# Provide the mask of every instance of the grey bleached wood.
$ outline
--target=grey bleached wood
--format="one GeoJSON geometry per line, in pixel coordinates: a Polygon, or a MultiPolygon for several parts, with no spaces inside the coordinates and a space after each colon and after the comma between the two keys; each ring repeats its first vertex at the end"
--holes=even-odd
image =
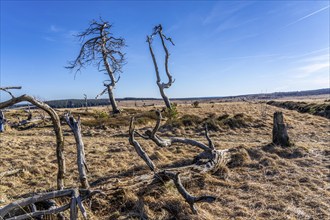
{"type": "Polygon", "coordinates": [[[66,121],[74,135],[76,143],[77,153],[77,163],[79,175],[80,182],[82,187],[86,189],[90,188],[89,187],[88,178],[87,179],[86,169],[87,165],[85,157],[84,144],[82,138],[81,131],[81,127],[80,116],[76,121],[74,118],[70,113],[66,113],[64,117],[66,121]]]}
{"type": "MultiPolygon", "coordinates": [[[[178,191],[189,205],[190,205],[191,209],[194,214],[197,214],[197,210],[194,204],[197,202],[206,202],[211,203],[215,201],[217,197],[206,195],[196,197],[191,195],[184,187],[181,182],[180,176],[179,175],[180,169],[185,169],[183,168],[177,168],[177,172],[175,174],[172,170],[171,168],[171,171],[165,170],[157,172],[156,171],[158,170],[150,158],[147,154],[142,148],[140,144],[135,140],[134,135],[136,133],[134,127],[134,118],[133,116],[130,123],[129,132],[129,141],[131,145],[133,145],[136,150],[138,154],[144,161],[147,164],[151,171],[155,172],[154,176],[153,177],[161,182],[165,182],[167,178],[168,179],[171,179],[174,183],[178,191]]],[[[148,175],[147,178],[143,181],[150,182],[148,179],[148,175]]],[[[159,124],[157,122],[156,127],[159,127],[159,124]]],[[[151,131],[150,134],[152,133],[151,131]]]]}
{"type": "Polygon", "coordinates": [[[44,193],[39,193],[34,195],[27,198],[21,199],[11,203],[1,208],[0,209],[0,219],[4,218],[8,214],[12,212],[17,209],[21,209],[28,206],[32,205],[38,202],[41,202],[56,198],[65,197],[71,197],[72,198],[70,203],[57,208],[53,207],[47,210],[38,210],[27,213],[21,215],[5,218],[9,220],[14,220],[29,219],[35,217],[43,216],[51,214],[57,214],[66,210],[70,208],[70,219],[77,219],[78,215],[77,214],[77,204],[83,216],[87,220],[87,214],[82,202],[87,199],[97,194],[102,194],[102,192],[97,190],[92,191],[88,190],[84,190],[82,189],[78,191],[77,189],[66,189],[64,190],[55,191],[44,193]]]}
{"type": "Polygon", "coordinates": [[[164,101],[166,106],[168,109],[172,109],[171,103],[164,91],[164,89],[168,89],[174,82],[173,78],[170,72],[169,73],[168,63],[169,57],[170,55],[166,46],[165,41],[165,40],[169,41],[173,46],[174,44],[172,40],[172,39],[165,36],[162,31],[162,25],[158,25],[154,27],[154,32],[149,36],[147,36],[147,41],[149,46],[149,50],[152,58],[156,74],[157,80],[156,82],[159,88],[160,93],[164,101]],[[165,52],[165,71],[168,78],[168,82],[166,83],[162,83],[161,80],[158,66],[157,62],[152,46],[153,37],[155,36],[157,35],[159,36],[161,40],[162,46],[165,52]]]}
{"type": "Polygon", "coordinates": [[[134,127],[134,117],[132,117],[130,122],[129,135],[129,142],[135,149],[137,153],[145,162],[152,172],[156,171],[156,168],[154,164],[151,160],[147,154],[142,148],[139,143],[135,140],[134,135],[135,132],[134,127]]]}
{"type": "Polygon", "coordinates": [[[51,118],[56,137],[56,144],[57,142],[56,153],[58,166],[57,183],[57,188],[59,189],[63,189],[64,187],[65,162],[64,155],[64,139],[61,126],[60,119],[58,115],[55,110],[46,104],[26,94],[21,96],[12,98],[12,99],[0,103],[0,109],[2,109],[11,106],[20,102],[27,101],[48,113],[51,118]]]}
{"type": "Polygon", "coordinates": [[[186,190],[182,184],[181,180],[179,176],[180,174],[179,172],[175,173],[164,170],[164,175],[165,175],[171,179],[172,179],[178,191],[189,205],[193,213],[196,214],[198,213],[196,207],[195,208],[195,203],[200,202],[206,202],[211,203],[215,201],[216,199],[216,197],[208,195],[198,196],[197,197],[192,195],[186,190]]]}
{"type": "Polygon", "coordinates": [[[8,90],[16,89],[20,89],[23,87],[19,86],[9,86],[7,87],[0,87],[0,91],[2,91],[7,92],[13,99],[14,97],[14,95],[8,90]]]}
{"type": "Polygon", "coordinates": [[[52,192],[37,194],[31,197],[18,200],[5,206],[0,209],[0,217],[3,218],[8,214],[11,210],[28,206],[29,204],[33,204],[37,202],[47,200],[65,196],[68,196],[72,194],[72,189],[65,189],[67,190],[52,191],[52,192]]]}

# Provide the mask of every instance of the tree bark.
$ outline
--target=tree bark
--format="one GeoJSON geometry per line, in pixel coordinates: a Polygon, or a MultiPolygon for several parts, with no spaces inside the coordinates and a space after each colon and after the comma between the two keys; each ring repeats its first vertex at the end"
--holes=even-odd
{"type": "Polygon", "coordinates": [[[172,109],[172,107],[171,103],[169,99],[165,93],[164,91],[164,87],[162,83],[158,82],[157,81],[158,88],[159,86],[160,93],[164,101],[165,105],[168,109],[172,109]]]}
{"type": "Polygon", "coordinates": [[[77,122],[73,117],[73,116],[67,114],[65,117],[67,123],[71,129],[74,135],[76,143],[77,151],[77,163],[80,181],[83,188],[88,189],[89,185],[86,172],[85,167],[87,167],[86,162],[84,148],[84,144],[82,140],[80,120],[80,118],[78,118],[77,122]]]}
{"type": "Polygon", "coordinates": [[[274,113],[273,124],[273,143],[277,145],[279,145],[283,147],[288,147],[290,146],[290,142],[286,126],[283,119],[283,113],[281,112],[276,112],[274,113]]]}
{"type": "Polygon", "coordinates": [[[114,99],[113,89],[114,87],[110,85],[107,85],[107,88],[109,97],[110,103],[112,107],[113,114],[117,114],[121,112],[120,111],[116,102],[115,97],[114,99]]]}
{"type": "Polygon", "coordinates": [[[56,137],[56,144],[57,142],[56,153],[58,166],[57,183],[57,188],[59,189],[63,189],[64,187],[65,162],[64,155],[64,139],[59,117],[55,111],[55,110],[46,104],[40,101],[39,101],[32,97],[27,95],[21,95],[23,96],[15,97],[7,101],[0,103],[0,109],[2,109],[13,105],[20,102],[25,101],[30,102],[30,103],[47,112],[51,118],[56,137]]]}

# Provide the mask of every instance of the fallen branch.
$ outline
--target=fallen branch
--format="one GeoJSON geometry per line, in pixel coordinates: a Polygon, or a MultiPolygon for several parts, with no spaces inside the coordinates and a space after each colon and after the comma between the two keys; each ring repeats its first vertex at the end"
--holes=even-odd
{"type": "Polygon", "coordinates": [[[11,170],[0,173],[0,178],[6,177],[7,176],[11,176],[16,174],[21,173],[25,170],[21,169],[13,169],[15,170],[11,170]]]}
{"type": "Polygon", "coordinates": [[[70,219],[77,219],[77,215],[73,213],[77,213],[77,206],[86,220],[87,218],[87,214],[82,202],[87,199],[98,193],[103,193],[100,191],[81,190],[73,189],[66,189],[64,190],[55,191],[44,193],[39,193],[30,197],[18,200],[7,205],[1,208],[0,209],[0,216],[3,220],[6,216],[6,219],[11,220],[30,219],[30,218],[42,216],[52,214],[57,214],[66,210],[70,208],[70,219]],[[28,206],[32,206],[36,203],[43,202],[54,198],[71,197],[71,202],[60,207],[56,208],[53,206],[47,210],[37,210],[34,207],[32,212],[19,215],[15,215],[16,210],[21,210],[28,206]]]}
{"type": "Polygon", "coordinates": [[[199,148],[203,150],[199,155],[195,157],[194,161],[196,164],[192,167],[200,172],[208,172],[213,173],[217,171],[219,167],[227,164],[230,160],[230,154],[228,150],[219,150],[215,149],[214,142],[209,138],[207,126],[205,128],[205,135],[208,142],[208,145],[202,143],[192,139],[176,137],[163,138],[156,134],[160,128],[160,124],[162,117],[160,111],[155,111],[158,117],[154,128],[151,131],[150,129],[146,130],[144,134],[140,134],[139,132],[135,131],[136,134],[145,139],[149,139],[153,141],[157,146],[162,147],[167,147],[171,146],[176,143],[180,143],[190,146],[194,146],[199,148]]]}
{"type": "Polygon", "coordinates": [[[8,93],[12,98],[15,98],[12,93],[7,90],[16,89],[20,89],[23,87],[19,86],[11,86],[9,87],[0,87],[0,91],[1,90],[8,93]]]}
{"type": "Polygon", "coordinates": [[[78,117],[78,120],[75,120],[73,116],[69,113],[66,113],[64,117],[67,123],[71,129],[74,135],[76,143],[77,151],[77,163],[80,181],[83,188],[89,188],[89,184],[87,178],[86,169],[88,172],[88,170],[85,157],[84,144],[82,140],[81,129],[80,117],[78,117]]]}
{"type": "Polygon", "coordinates": [[[46,104],[30,96],[26,95],[23,95],[18,97],[14,97],[11,99],[0,103],[0,109],[2,109],[16,104],[20,102],[27,101],[48,113],[51,118],[56,136],[56,140],[57,144],[56,151],[57,161],[58,165],[57,184],[58,189],[63,189],[64,187],[64,179],[65,167],[64,152],[63,154],[64,148],[64,140],[61,126],[59,117],[53,108],[52,108],[46,104]]]}
{"type": "MultiPolygon", "coordinates": [[[[164,170],[165,171],[156,172],[158,170],[151,160],[149,156],[147,154],[142,148],[140,144],[135,140],[134,136],[135,132],[134,125],[134,118],[133,116],[130,123],[129,132],[129,140],[130,144],[134,146],[135,149],[138,154],[144,161],[147,164],[151,171],[155,172],[153,180],[154,179],[164,183],[167,179],[171,179],[174,183],[178,191],[189,205],[190,205],[191,209],[194,214],[197,214],[197,210],[195,206],[193,205],[197,202],[206,202],[210,203],[214,202],[216,198],[213,196],[205,195],[196,197],[191,195],[184,187],[181,182],[180,175],[179,177],[179,172],[173,173],[175,172],[164,170]]],[[[155,129],[150,134],[154,133],[155,136],[157,131],[159,127],[159,122],[157,122],[155,129]]]]}

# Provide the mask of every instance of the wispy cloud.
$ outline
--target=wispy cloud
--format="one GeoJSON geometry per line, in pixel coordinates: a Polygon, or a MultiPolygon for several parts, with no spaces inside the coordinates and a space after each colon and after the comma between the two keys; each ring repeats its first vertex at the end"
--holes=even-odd
{"type": "Polygon", "coordinates": [[[230,57],[219,59],[217,60],[219,61],[234,60],[240,60],[249,59],[260,58],[264,58],[275,57],[279,55],[277,54],[265,54],[263,55],[256,55],[242,56],[230,57]]]}
{"type": "Polygon", "coordinates": [[[321,12],[329,8],[330,6],[330,5],[328,5],[324,7],[315,11],[304,16],[286,25],[285,27],[288,27],[297,23],[308,18],[321,12]]]}
{"type": "Polygon", "coordinates": [[[329,63],[327,62],[324,62],[320,63],[312,63],[305,66],[300,67],[299,70],[302,71],[303,74],[301,76],[307,75],[305,76],[307,76],[311,74],[327,68],[329,68],[329,63]]]}
{"type": "Polygon", "coordinates": [[[51,25],[49,29],[50,32],[56,33],[62,31],[62,29],[54,25],[51,25]]]}
{"type": "Polygon", "coordinates": [[[56,40],[55,39],[51,37],[46,36],[42,38],[45,40],[51,42],[55,42],[56,40]]]}
{"type": "Polygon", "coordinates": [[[293,70],[291,76],[294,78],[306,78],[322,72],[325,71],[329,71],[330,64],[329,57],[329,53],[325,53],[321,55],[316,55],[305,58],[298,60],[297,64],[300,65],[295,69],[293,70]]]}
{"type": "Polygon", "coordinates": [[[57,26],[58,25],[51,24],[45,33],[46,36],[43,36],[42,39],[43,39],[50,42],[61,41],[70,39],[70,41],[71,41],[74,35],[77,34],[77,31],[71,30],[66,30],[65,28],[57,26]]]}
{"type": "Polygon", "coordinates": [[[255,2],[248,1],[250,2],[229,2],[221,1],[213,7],[209,14],[204,18],[202,23],[203,25],[207,25],[214,22],[218,22],[222,20],[226,19],[237,13],[246,7],[250,5],[255,2]]]}
{"type": "Polygon", "coordinates": [[[218,26],[215,31],[218,32],[220,32],[232,29],[238,28],[247,24],[255,21],[259,19],[258,18],[254,18],[246,20],[242,20],[235,17],[232,17],[224,21],[219,25],[218,26]]]}

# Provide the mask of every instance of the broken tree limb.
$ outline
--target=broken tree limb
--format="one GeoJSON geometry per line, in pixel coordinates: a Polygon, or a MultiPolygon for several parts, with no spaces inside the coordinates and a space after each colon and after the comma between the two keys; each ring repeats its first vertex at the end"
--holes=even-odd
{"type": "Polygon", "coordinates": [[[200,196],[196,197],[197,196],[192,196],[184,187],[181,182],[180,175],[179,177],[180,173],[179,172],[175,173],[171,172],[165,170],[164,173],[166,176],[173,180],[174,183],[178,191],[189,205],[190,205],[191,209],[194,214],[197,214],[197,210],[195,206],[195,203],[200,202],[206,202],[211,203],[215,201],[216,199],[216,197],[207,195],[200,196]]]}
{"type": "Polygon", "coordinates": [[[1,90],[8,93],[13,99],[14,97],[14,95],[10,92],[7,90],[16,89],[20,89],[23,87],[19,86],[12,86],[8,87],[0,87],[0,91],[1,90]]]}
{"type": "Polygon", "coordinates": [[[147,129],[143,135],[135,131],[136,134],[145,139],[149,139],[151,140],[160,147],[167,147],[171,146],[176,143],[179,143],[191,146],[198,147],[204,151],[199,154],[194,159],[195,164],[191,166],[194,170],[199,172],[206,173],[215,173],[221,166],[225,166],[231,159],[231,155],[230,151],[226,149],[224,150],[219,150],[215,149],[214,143],[210,138],[208,132],[207,125],[205,128],[205,135],[208,142],[208,146],[200,142],[190,139],[177,137],[161,138],[157,133],[160,127],[160,123],[162,116],[160,111],[156,111],[157,116],[157,121],[153,130],[147,129]]]}
{"type": "Polygon", "coordinates": [[[4,218],[10,211],[14,209],[21,208],[28,206],[29,204],[33,204],[37,202],[47,200],[65,196],[68,196],[72,194],[72,189],[65,189],[67,190],[62,190],[45,193],[37,194],[31,197],[22,199],[9,204],[0,209],[0,217],[4,218]]]}
{"type": "MultiPolygon", "coordinates": [[[[66,210],[70,208],[70,213],[77,213],[77,204],[82,214],[86,220],[87,218],[86,210],[81,202],[97,194],[102,193],[101,191],[97,190],[92,191],[88,190],[67,189],[63,190],[55,191],[44,193],[39,193],[27,198],[21,199],[11,203],[1,208],[0,209],[0,218],[3,219],[5,218],[9,220],[14,220],[28,219],[36,217],[43,216],[51,214],[57,214],[66,210]],[[29,206],[33,204],[51,200],[51,199],[65,197],[70,197],[75,199],[69,203],[57,208],[53,206],[47,210],[38,210],[27,213],[20,215],[15,215],[15,210],[19,210],[29,206]]],[[[76,214],[76,218],[70,218],[72,219],[78,219],[76,214]]],[[[70,215],[73,217],[75,215],[70,215]]]]}
{"type": "Polygon", "coordinates": [[[88,189],[89,185],[85,168],[87,167],[87,165],[85,157],[84,144],[82,138],[81,131],[81,127],[80,116],[76,121],[74,118],[70,113],[68,113],[64,116],[66,121],[74,135],[76,143],[77,151],[77,163],[79,175],[80,182],[82,187],[88,189]]]}
{"type": "Polygon", "coordinates": [[[59,189],[63,189],[64,187],[65,162],[64,155],[64,139],[59,117],[55,110],[46,104],[40,101],[39,101],[32,97],[27,95],[23,95],[21,96],[12,98],[12,99],[0,103],[0,109],[2,109],[16,104],[20,102],[27,101],[48,113],[51,118],[56,137],[56,144],[57,142],[56,153],[58,166],[57,183],[57,188],[59,189]]]}
{"type": "Polygon", "coordinates": [[[181,143],[193,146],[195,146],[205,151],[210,151],[214,148],[213,143],[210,139],[209,140],[207,128],[206,131],[206,137],[208,138],[210,146],[208,146],[195,140],[191,139],[176,137],[171,137],[166,139],[158,136],[157,133],[160,127],[160,123],[162,118],[161,112],[157,110],[156,113],[158,117],[156,123],[156,124],[152,131],[150,130],[146,130],[144,135],[139,134],[141,133],[136,132],[137,134],[145,139],[150,139],[160,147],[168,147],[174,144],[175,143],[181,143]]]}
{"type": "MultiPolygon", "coordinates": [[[[171,179],[174,183],[178,191],[190,206],[193,213],[197,215],[197,210],[194,203],[201,202],[206,202],[210,203],[215,201],[216,197],[207,195],[197,197],[193,196],[189,193],[187,191],[182,184],[180,179],[179,172],[175,173],[171,171],[165,170],[158,172],[154,172],[158,170],[150,158],[147,154],[142,148],[140,144],[135,140],[134,135],[135,131],[134,126],[134,118],[133,116],[130,123],[129,132],[129,141],[131,145],[133,145],[137,153],[154,173],[154,179],[164,182],[168,179],[171,179]]],[[[206,148],[209,150],[203,152],[208,152],[209,156],[215,154],[214,159],[215,159],[214,163],[212,159],[207,163],[203,166],[202,164],[201,168],[208,169],[214,168],[216,165],[217,167],[220,160],[219,157],[224,155],[218,154],[216,150],[210,150],[210,148],[206,148]]],[[[155,128],[159,127],[159,123],[157,123],[155,128]]],[[[150,131],[150,135],[154,132],[150,131]]],[[[182,168],[178,168],[179,171],[182,168]]],[[[148,181],[148,177],[146,180],[148,181]]]]}
{"type": "Polygon", "coordinates": [[[151,171],[155,172],[156,170],[156,168],[154,164],[151,160],[147,154],[142,148],[139,143],[135,140],[134,135],[135,131],[134,126],[134,118],[133,116],[130,122],[129,133],[129,141],[131,145],[133,145],[138,155],[144,160],[147,165],[151,170],[151,171]]]}
{"type": "Polygon", "coordinates": [[[3,172],[0,173],[0,178],[8,176],[10,176],[20,173],[24,172],[24,170],[22,169],[13,169],[15,170],[11,170],[3,172]]]}

